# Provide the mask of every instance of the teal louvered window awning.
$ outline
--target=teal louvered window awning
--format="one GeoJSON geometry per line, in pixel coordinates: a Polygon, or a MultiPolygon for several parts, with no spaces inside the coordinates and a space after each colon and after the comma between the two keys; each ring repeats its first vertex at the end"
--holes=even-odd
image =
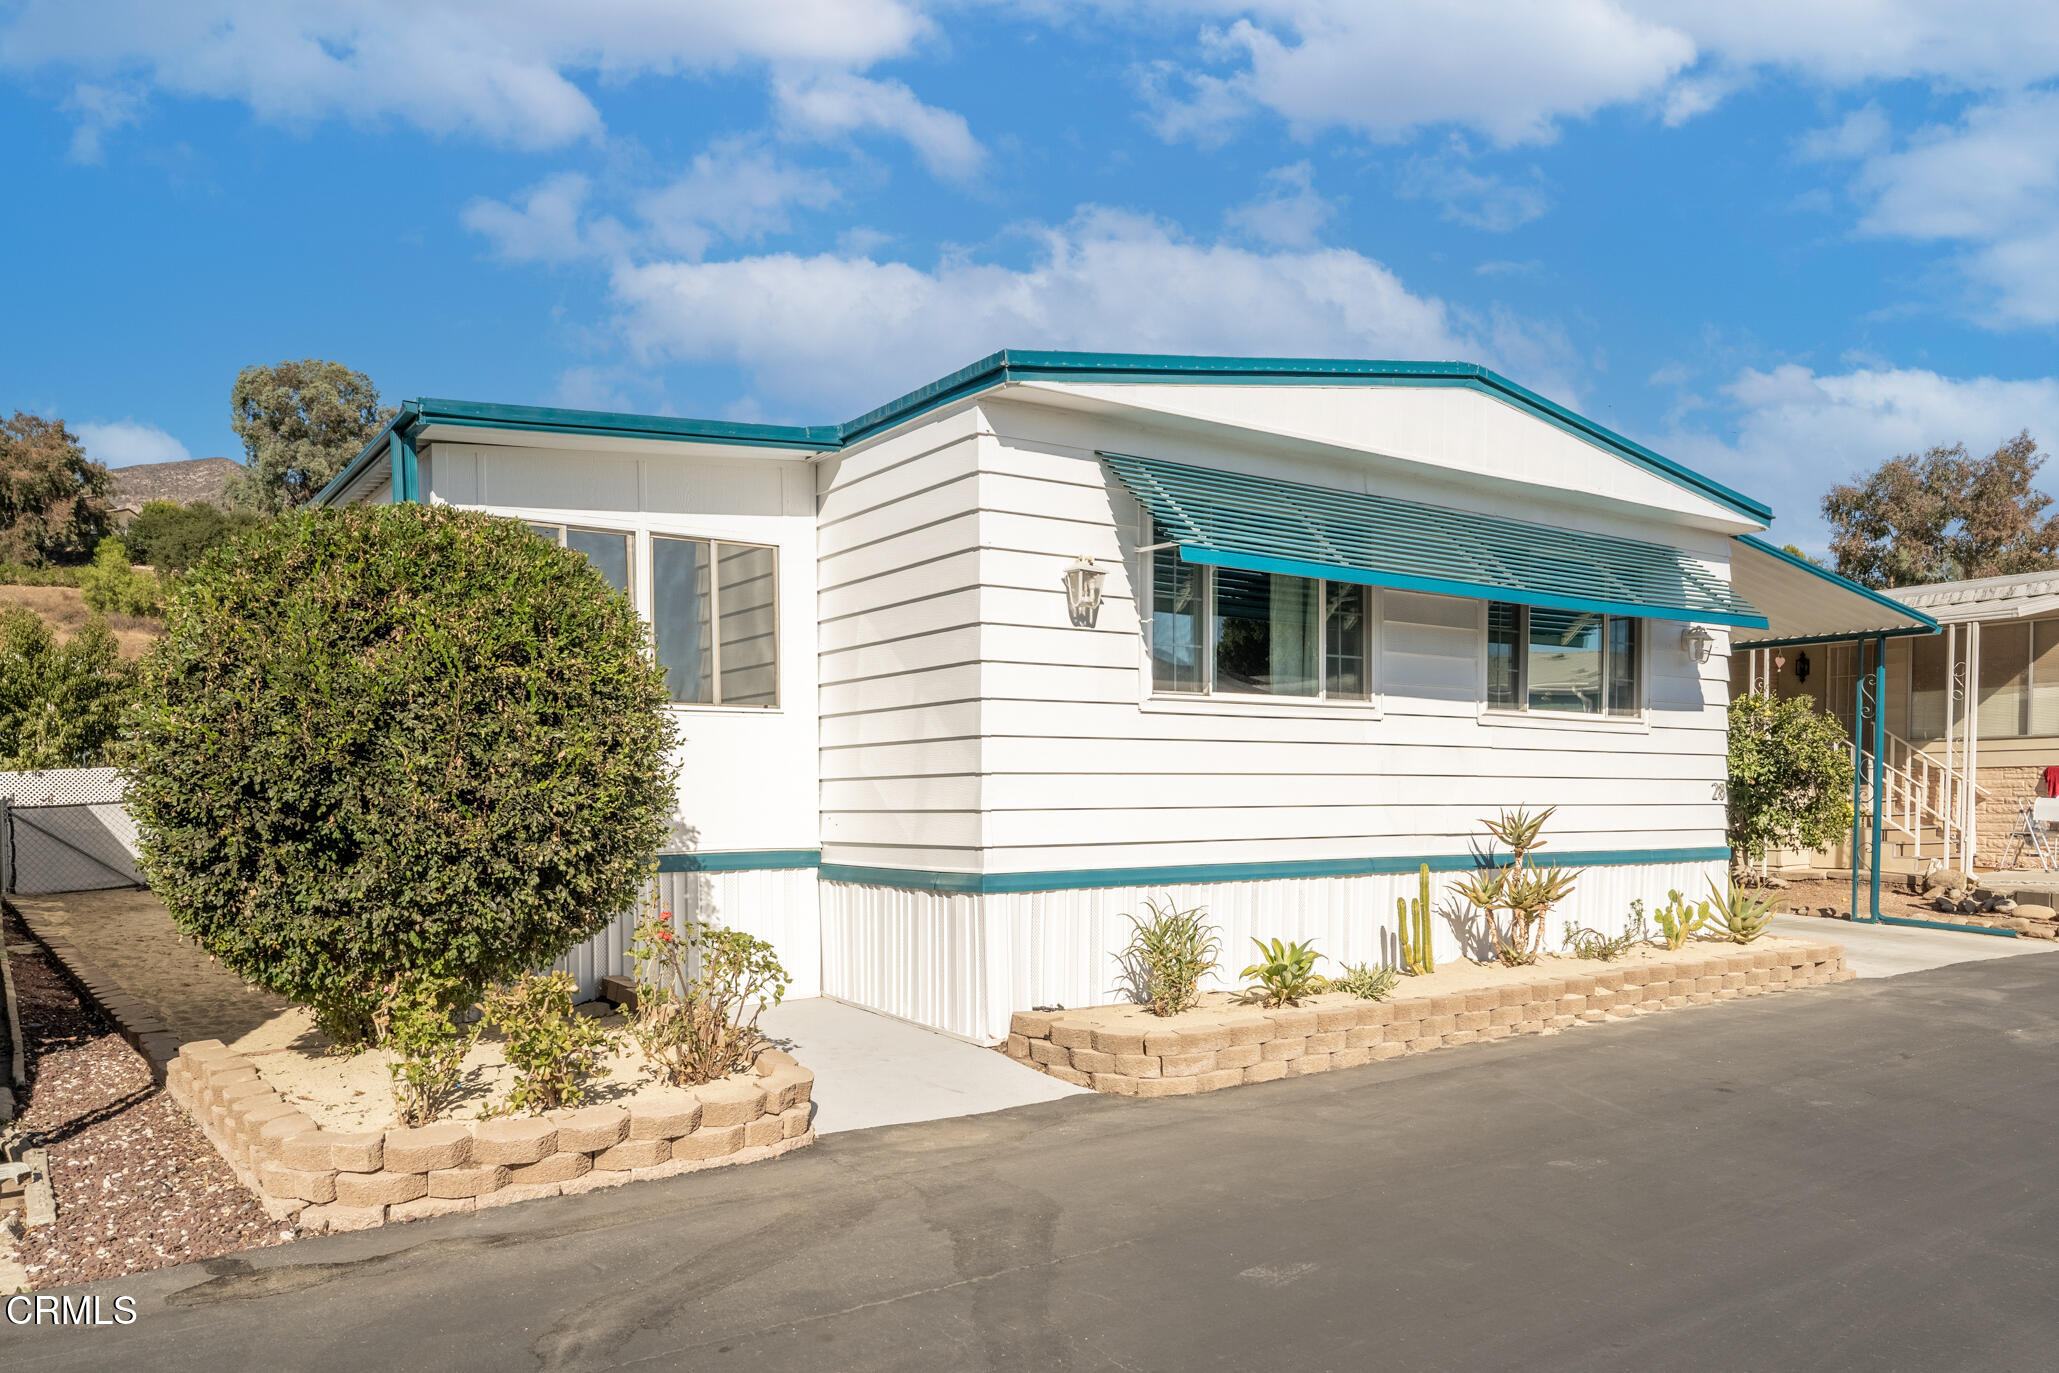
{"type": "Polygon", "coordinates": [[[1768,621],[1727,584],[1675,548],[1636,540],[1582,533],[1371,493],[1349,491],[1104,452],[1101,457],[1189,562],[1540,606],[1758,628],[1768,621]]]}

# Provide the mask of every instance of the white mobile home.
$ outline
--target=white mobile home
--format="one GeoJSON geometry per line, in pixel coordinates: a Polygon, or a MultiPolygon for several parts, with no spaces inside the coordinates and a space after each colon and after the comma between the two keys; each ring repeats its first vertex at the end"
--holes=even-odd
{"type": "MultiPolygon", "coordinates": [[[[522,520],[591,557],[649,618],[682,723],[678,823],[662,881],[673,907],[770,937],[807,994],[821,992],[971,1037],[1000,1036],[1013,1009],[1109,1000],[1130,913],[1164,889],[1209,907],[1234,969],[1255,935],[1313,939],[1332,960],[1391,958],[1397,896],[1414,893],[1419,863],[1448,875],[1474,865],[1483,821],[1504,808],[1555,806],[1547,855],[1586,869],[1564,919],[1619,928],[1632,900],[1699,888],[1727,865],[1723,799],[1729,636],[1780,633],[1732,582],[1768,509],[1473,365],[1005,352],[842,425],[768,426],[428,400],[411,402],[321,499],[445,501],[522,520]]],[[[574,960],[582,978],[620,970],[619,929],[574,960]]]]}

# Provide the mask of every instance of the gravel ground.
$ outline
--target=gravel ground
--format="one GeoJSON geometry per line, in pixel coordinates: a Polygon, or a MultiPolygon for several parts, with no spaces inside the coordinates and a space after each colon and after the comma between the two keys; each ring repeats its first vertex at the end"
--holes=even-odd
{"type": "Polygon", "coordinates": [[[34,1287],[43,1288],[102,1279],[291,1240],[291,1224],[271,1221],[180,1107],[153,1086],[145,1060],[128,1047],[75,991],[11,913],[5,919],[29,1059],[30,1085],[21,1124],[48,1151],[58,1219],[28,1232],[19,1254],[34,1287]]]}

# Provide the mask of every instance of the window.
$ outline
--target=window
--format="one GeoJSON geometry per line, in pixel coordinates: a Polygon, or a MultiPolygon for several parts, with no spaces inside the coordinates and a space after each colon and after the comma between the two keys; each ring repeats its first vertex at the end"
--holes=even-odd
{"type": "MultiPolygon", "coordinates": [[[[1151,554],[1150,657],[1153,691],[1166,694],[1224,694],[1366,701],[1371,691],[1371,594],[1364,586],[1182,562],[1176,548],[1158,548],[1151,554]]],[[[1164,530],[1154,527],[1153,542],[1165,542],[1164,530]]]]}
{"type": "Polygon", "coordinates": [[[619,591],[628,592],[630,588],[630,536],[626,533],[584,529],[567,526],[531,523],[528,527],[549,541],[584,554],[609,583],[619,591]]]}
{"type": "Polygon", "coordinates": [[[664,536],[652,536],[652,620],[659,662],[665,668],[670,699],[676,703],[766,708],[777,706],[777,636],[776,553],[769,547],[664,536]]]}
{"type": "Polygon", "coordinates": [[[1640,619],[1578,611],[1490,602],[1487,609],[1487,706],[1492,709],[1634,716],[1640,712],[1640,619]]]}

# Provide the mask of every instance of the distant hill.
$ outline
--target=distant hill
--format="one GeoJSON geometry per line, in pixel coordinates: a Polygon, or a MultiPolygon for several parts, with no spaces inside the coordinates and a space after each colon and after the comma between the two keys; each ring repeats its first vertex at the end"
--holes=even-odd
{"type": "Polygon", "coordinates": [[[170,462],[143,464],[113,469],[114,492],[111,506],[122,524],[135,515],[148,501],[167,500],[182,503],[202,501],[225,507],[225,491],[229,477],[242,473],[244,465],[228,457],[210,457],[170,462]]]}

